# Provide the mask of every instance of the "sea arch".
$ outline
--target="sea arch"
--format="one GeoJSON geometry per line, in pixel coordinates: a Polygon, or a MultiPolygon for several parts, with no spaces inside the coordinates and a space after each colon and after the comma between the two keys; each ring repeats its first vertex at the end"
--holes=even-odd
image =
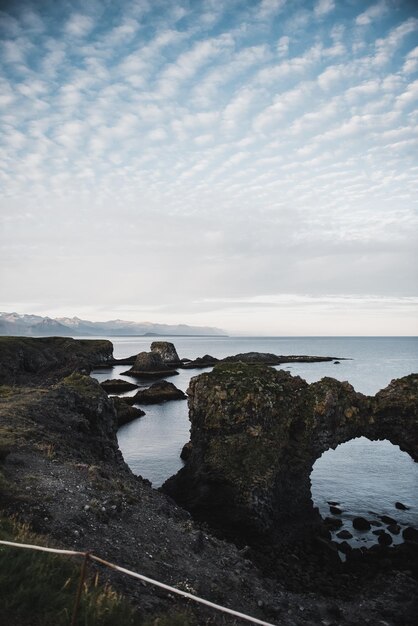
{"type": "Polygon", "coordinates": [[[191,453],[184,468],[164,484],[163,489],[197,518],[208,522],[228,536],[250,540],[273,536],[285,539],[312,529],[312,525],[319,523],[319,516],[312,503],[310,476],[315,461],[327,450],[362,435],[372,440],[388,440],[408,453],[417,463],[418,459],[418,375],[412,375],[392,381],[389,386],[371,397],[359,393],[348,383],[329,378],[310,384],[299,377],[267,366],[237,363],[217,365],[211,372],[192,378],[188,392],[191,427],[191,453]]]}

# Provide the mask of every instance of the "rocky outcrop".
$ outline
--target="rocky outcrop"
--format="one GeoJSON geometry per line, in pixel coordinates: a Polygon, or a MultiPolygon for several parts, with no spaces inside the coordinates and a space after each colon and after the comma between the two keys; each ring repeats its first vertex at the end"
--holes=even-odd
{"type": "Polygon", "coordinates": [[[149,378],[154,378],[170,376],[179,374],[178,372],[164,363],[161,356],[158,352],[142,352],[137,355],[134,363],[131,369],[122,374],[142,378],[144,377],[149,378]]]}
{"type": "Polygon", "coordinates": [[[151,351],[160,355],[163,362],[168,365],[177,366],[181,364],[181,362],[178,356],[177,352],[173,343],[162,341],[154,341],[151,345],[151,351]]]}
{"type": "Polygon", "coordinates": [[[183,400],[188,397],[172,383],[165,381],[155,383],[148,388],[139,390],[135,395],[124,399],[131,404],[154,404],[174,400],[183,400]]]}
{"type": "Polygon", "coordinates": [[[199,357],[193,360],[183,361],[182,367],[186,369],[202,369],[208,367],[212,367],[218,363],[219,363],[219,359],[207,354],[202,357],[199,357]]]}
{"type": "Polygon", "coordinates": [[[293,355],[283,356],[285,355],[276,355],[271,353],[250,352],[246,353],[242,353],[232,356],[226,357],[220,361],[227,363],[235,363],[240,362],[250,364],[281,365],[280,364],[296,362],[298,363],[303,362],[303,363],[326,362],[333,361],[337,357],[319,356],[293,355]]]}
{"type": "Polygon", "coordinates": [[[304,363],[327,362],[334,361],[335,357],[322,356],[290,355],[286,356],[282,355],[276,355],[271,353],[249,352],[226,357],[222,359],[218,359],[210,355],[205,355],[192,360],[183,362],[182,367],[188,369],[202,369],[208,367],[212,367],[218,363],[236,363],[240,362],[248,364],[280,365],[287,363],[304,363]]]}
{"type": "Polygon", "coordinates": [[[138,388],[138,385],[121,379],[110,379],[104,381],[100,383],[101,387],[108,393],[116,393],[116,394],[124,392],[133,390],[138,388]]]}
{"type": "MultiPolygon", "coordinates": [[[[370,551],[370,567],[363,576],[356,566],[359,551],[352,550],[347,560],[350,568],[344,569],[335,559],[329,568],[315,560],[304,550],[296,554],[293,547],[288,559],[284,550],[268,553],[274,568],[265,567],[264,573],[254,565],[255,551],[218,540],[207,528],[196,525],[187,513],[141,478],[133,475],[122,459],[117,442],[116,400],[108,397],[97,381],[77,373],[51,385],[52,374],[48,371],[47,386],[35,384],[0,388],[0,522],[18,519],[42,535],[41,544],[89,552],[164,583],[190,591],[213,602],[236,609],[268,622],[289,626],[304,623],[319,626],[323,623],[416,625],[416,567],[418,556],[414,533],[406,532],[406,556],[388,557],[386,546],[378,546],[379,553],[370,551]],[[393,572],[388,565],[392,559],[397,567],[393,572]],[[376,553],[385,565],[379,569],[376,553]]],[[[208,608],[188,602],[186,610],[183,601],[115,573],[111,584],[133,602],[142,623],[236,624],[236,618],[218,615],[208,608]]],[[[0,623],[15,623],[7,604],[0,602],[0,623]]],[[[2,554],[13,563],[14,551],[2,546],[2,554]]],[[[323,541],[322,546],[336,558],[336,549],[323,541]]],[[[237,432],[242,424],[239,415],[242,404],[234,418],[237,432]]],[[[45,622],[36,604],[35,622],[45,622]]],[[[22,535],[8,535],[3,538],[22,542],[22,535]]],[[[249,477],[243,458],[244,479],[249,477]]],[[[12,592],[8,599],[17,601],[12,592]]]]}
{"type": "Polygon", "coordinates": [[[111,342],[106,340],[78,340],[62,337],[31,338],[25,337],[0,337],[0,384],[35,384],[40,380],[44,382],[54,382],[76,371],[90,372],[94,366],[110,363],[113,359],[113,347],[111,342]]]}
{"type": "Polygon", "coordinates": [[[319,520],[311,501],[310,476],[313,465],[323,452],[355,437],[363,435],[373,439],[387,438],[418,461],[418,374],[395,381],[372,399],[357,392],[348,383],[326,378],[310,385],[299,377],[264,366],[238,363],[217,365],[212,372],[193,378],[188,389],[192,450],[184,468],[163,486],[164,490],[186,508],[198,519],[207,521],[216,528],[229,531],[230,535],[248,540],[275,535],[275,540],[306,532],[319,520]]]}
{"type": "Polygon", "coordinates": [[[112,397],[117,418],[117,423],[118,427],[119,427],[136,419],[145,415],[144,411],[136,407],[131,406],[131,404],[124,399],[117,397],[112,397]]]}

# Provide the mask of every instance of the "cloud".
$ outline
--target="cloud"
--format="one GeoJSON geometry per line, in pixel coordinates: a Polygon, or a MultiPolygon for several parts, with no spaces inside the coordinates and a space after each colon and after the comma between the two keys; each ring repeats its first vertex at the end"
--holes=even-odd
{"type": "Polygon", "coordinates": [[[277,14],[283,9],[285,5],[287,0],[261,0],[261,1],[255,12],[256,19],[263,21],[271,18],[277,14]]]}
{"type": "Polygon", "coordinates": [[[277,52],[279,57],[282,57],[287,56],[289,50],[290,38],[287,36],[281,36],[277,44],[277,52]]]}
{"type": "Polygon", "coordinates": [[[318,0],[314,7],[314,15],[317,17],[322,17],[333,11],[335,8],[335,0],[318,0]]]}
{"type": "Polygon", "coordinates": [[[380,38],[376,40],[376,51],[372,62],[378,66],[386,64],[392,57],[397,48],[399,47],[407,35],[418,30],[418,19],[414,18],[409,18],[395,28],[391,30],[388,36],[384,38],[380,38]]]}
{"type": "Polygon", "coordinates": [[[407,74],[416,72],[418,69],[418,46],[411,51],[406,55],[404,65],[402,69],[403,73],[407,74]]]}
{"type": "Polygon", "coordinates": [[[406,90],[402,94],[397,97],[396,102],[396,107],[399,109],[406,107],[418,99],[418,80],[416,80],[407,86],[406,90]]]}
{"type": "Polygon", "coordinates": [[[366,26],[370,24],[374,21],[382,17],[387,13],[389,8],[387,2],[384,0],[374,5],[371,6],[362,13],[358,15],[355,21],[356,25],[361,26],[366,26]]]}
{"type": "Polygon", "coordinates": [[[78,13],[74,13],[69,19],[65,25],[64,29],[66,34],[78,38],[82,38],[88,35],[93,29],[95,25],[94,19],[84,14],[78,13]]]}
{"type": "Polygon", "coordinates": [[[264,85],[290,76],[296,74],[304,74],[307,70],[313,66],[321,59],[322,51],[322,47],[316,44],[301,55],[282,62],[274,66],[261,69],[256,76],[256,82],[264,85]]]}
{"type": "Polygon", "coordinates": [[[175,62],[170,64],[164,71],[160,77],[157,91],[158,97],[168,97],[173,96],[180,83],[190,79],[195,75],[198,69],[210,62],[216,57],[224,53],[233,46],[233,38],[227,33],[216,38],[200,41],[194,44],[191,50],[181,53],[178,57],[175,62]]]}
{"type": "Polygon", "coordinates": [[[265,132],[273,125],[278,123],[288,111],[294,111],[296,106],[305,101],[309,94],[312,88],[312,84],[308,82],[306,83],[300,83],[296,88],[283,93],[276,97],[275,102],[260,112],[254,120],[253,125],[254,129],[258,132],[265,132]]]}

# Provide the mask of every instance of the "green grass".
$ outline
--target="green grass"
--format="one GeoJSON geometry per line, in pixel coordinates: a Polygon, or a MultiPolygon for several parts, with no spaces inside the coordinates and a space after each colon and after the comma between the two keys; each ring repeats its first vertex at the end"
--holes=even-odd
{"type": "MultiPolygon", "coordinates": [[[[0,545],[0,624],[13,624],[21,626],[70,626],[81,567],[81,559],[4,546],[0,545]]],[[[80,606],[76,622],[77,626],[196,626],[196,621],[188,611],[154,615],[141,619],[131,604],[107,583],[100,583],[98,574],[91,567],[83,587],[80,606]]],[[[47,540],[31,532],[26,525],[19,523],[13,519],[0,517],[0,539],[20,543],[28,543],[36,545],[52,545],[47,540]]]]}
{"type": "MultiPolygon", "coordinates": [[[[17,623],[23,626],[68,626],[71,622],[73,606],[80,573],[81,563],[73,558],[10,547],[0,546],[0,623],[17,623]]],[[[97,576],[91,571],[83,587],[77,626],[135,626],[141,623],[132,606],[107,584],[100,584],[97,576]]],[[[0,519],[0,539],[25,543],[42,544],[40,537],[30,532],[26,526],[9,519],[0,519]]]]}

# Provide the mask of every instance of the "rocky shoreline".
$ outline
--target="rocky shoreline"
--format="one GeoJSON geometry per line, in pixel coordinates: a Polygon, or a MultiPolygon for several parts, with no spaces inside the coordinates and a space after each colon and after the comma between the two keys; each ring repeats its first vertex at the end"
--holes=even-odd
{"type": "MultiPolygon", "coordinates": [[[[413,625],[417,612],[417,567],[402,551],[384,546],[341,563],[335,547],[324,530],[305,535],[301,541],[282,543],[280,550],[264,541],[243,544],[242,537],[221,538],[222,533],[210,531],[207,521],[196,521],[167,495],[151,488],[149,482],[133,475],[123,460],[115,438],[118,425],[115,403],[98,383],[86,375],[98,363],[113,363],[111,342],[81,341],[56,338],[40,339],[0,338],[0,506],[3,517],[16,516],[42,535],[47,545],[52,542],[66,548],[92,551],[105,558],[154,578],[262,619],[285,626],[330,624],[413,625]]],[[[161,613],[171,614],[185,604],[162,592],[112,575],[112,583],[130,599],[144,618],[161,613]]],[[[396,400],[400,412],[406,408],[405,399],[412,389],[398,384],[395,389],[382,391],[374,415],[390,423],[389,404],[396,400]]],[[[198,624],[235,624],[239,622],[188,603],[188,610],[198,624]]],[[[324,393],[322,419],[333,416],[327,404],[338,407],[342,395],[337,393],[332,400],[324,393]]],[[[418,544],[412,539],[408,546],[409,556],[418,544]]],[[[198,449],[193,445],[191,457],[196,459],[198,449]]],[[[192,392],[189,404],[197,402],[192,392]]]]}

